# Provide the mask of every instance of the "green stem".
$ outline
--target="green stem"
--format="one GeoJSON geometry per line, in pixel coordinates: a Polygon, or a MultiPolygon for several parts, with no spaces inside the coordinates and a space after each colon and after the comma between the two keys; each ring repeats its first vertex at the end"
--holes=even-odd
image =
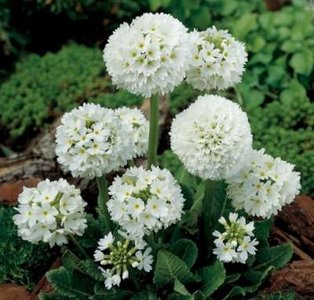
{"type": "Polygon", "coordinates": [[[79,243],[76,239],[71,233],[70,235],[68,235],[71,240],[75,245],[80,252],[86,259],[90,259],[90,258],[84,249],[79,243]]]}
{"type": "Polygon", "coordinates": [[[153,253],[155,254],[156,251],[158,246],[155,241],[154,234],[152,231],[151,234],[147,236],[147,241],[148,245],[152,248],[153,253]]]}
{"type": "Polygon", "coordinates": [[[214,182],[208,179],[205,182],[205,189],[203,203],[203,231],[205,244],[206,249],[208,249],[211,239],[212,229],[212,205],[214,193],[214,182]]]}
{"type": "Polygon", "coordinates": [[[107,207],[107,203],[109,199],[108,194],[107,180],[106,180],[105,176],[101,176],[96,178],[98,188],[99,192],[98,199],[98,208],[101,218],[101,219],[105,226],[106,233],[110,231],[111,231],[112,227],[110,216],[107,207]]]}
{"type": "Polygon", "coordinates": [[[148,159],[148,167],[149,169],[153,165],[157,166],[157,158],[158,138],[158,132],[159,112],[159,100],[157,96],[152,96],[150,99],[150,119],[149,138],[148,159]]]}

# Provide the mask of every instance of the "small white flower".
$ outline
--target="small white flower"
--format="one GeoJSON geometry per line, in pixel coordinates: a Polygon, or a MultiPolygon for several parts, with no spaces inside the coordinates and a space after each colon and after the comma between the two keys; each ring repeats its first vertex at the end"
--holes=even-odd
{"type": "Polygon", "coordinates": [[[134,136],[134,131],[122,122],[113,110],[104,108],[99,105],[85,103],[81,106],[64,115],[61,120],[61,125],[57,128],[56,137],[56,154],[58,158],[58,162],[71,172],[74,177],[90,177],[88,178],[98,177],[115,170],[124,165],[131,159],[138,155],[136,147],[137,141],[133,140],[134,136]]]}
{"type": "Polygon", "coordinates": [[[114,241],[114,238],[111,232],[110,233],[104,236],[104,238],[100,239],[98,243],[98,248],[101,250],[105,250],[109,248],[110,248],[114,241]]]}
{"type": "Polygon", "coordinates": [[[170,134],[171,140],[171,148],[183,163],[187,170],[191,173],[205,179],[218,180],[230,177],[240,170],[246,164],[247,156],[251,152],[252,138],[250,127],[246,113],[241,110],[238,104],[219,96],[210,95],[201,96],[184,111],[177,115],[172,123],[170,134]]]}
{"type": "Polygon", "coordinates": [[[116,177],[109,189],[109,194],[111,197],[107,204],[112,220],[118,223],[124,231],[132,236],[142,237],[152,231],[156,231],[162,228],[166,228],[177,221],[181,218],[184,201],[180,186],[176,182],[171,173],[167,170],[154,167],[150,170],[146,170],[142,167],[132,167],[126,171],[122,177],[116,177]]]}
{"type": "Polygon", "coordinates": [[[195,88],[200,90],[225,89],[232,86],[241,81],[241,77],[244,71],[244,66],[247,61],[247,54],[244,45],[236,40],[225,30],[218,30],[213,26],[205,31],[199,32],[195,30],[190,33],[190,40],[193,47],[192,53],[191,66],[187,74],[187,81],[195,88]]]}
{"type": "Polygon", "coordinates": [[[110,36],[107,44],[104,50],[104,59],[108,72],[112,78],[113,83],[120,88],[126,89],[132,93],[146,97],[156,94],[165,94],[172,91],[174,87],[181,83],[185,77],[186,72],[189,67],[189,61],[191,54],[191,46],[189,42],[189,35],[183,24],[171,16],[163,13],[146,13],[141,16],[134,19],[130,25],[124,23],[110,36]]]}
{"type": "Polygon", "coordinates": [[[94,254],[94,259],[96,262],[104,260],[105,256],[103,252],[97,249],[94,254]]]}
{"type": "Polygon", "coordinates": [[[147,248],[144,252],[140,251],[137,251],[135,255],[139,261],[137,267],[139,270],[143,270],[147,272],[150,272],[152,269],[153,257],[151,254],[152,249],[151,248],[147,248]]]}
{"type": "Polygon", "coordinates": [[[253,232],[254,228],[254,223],[252,222],[246,223],[245,217],[238,217],[238,213],[230,213],[229,216],[228,221],[223,217],[219,218],[219,223],[223,225],[224,229],[224,232],[220,232],[216,230],[212,233],[215,238],[214,243],[216,247],[213,252],[218,258],[220,260],[224,262],[235,262],[244,263],[248,260],[248,255],[253,255],[257,252],[255,246],[258,245],[258,241],[256,239],[252,239],[254,236],[253,232]]]}
{"type": "Polygon", "coordinates": [[[300,188],[300,173],[293,171],[294,166],[278,158],[275,159],[264,153],[264,149],[258,151],[252,151],[249,157],[247,163],[242,170],[227,180],[228,186],[227,191],[228,195],[232,200],[232,205],[237,209],[244,209],[249,215],[267,218],[278,213],[284,205],[291,203],[299,192],[300,188]]]}
{"type": "Polygon", "coordinates": [[[122,280],[129,278],[129,272],[131,268],[136,268],[140,270],[144,270],[146,272],[150,272],[152,268],[153,258],[151,254],[151,248],[147,248],[143,253],[140,248],[138,248],[134,242],[128,239],[128,235],[122,232],[121,237],[114,238],[111,232],[98,242],[98,249],[95,250],[94,257],[95,261],[100,263],[103,267],[99,267],[105,279],[105,285],[107,289],[111,289],[115,285],[119,286],[122,280]],[[110,246],[106,247],[109,241],[110,246]]]}
{"type": "Polygon", "coordinates": [[[84,208],[86,204],[80,196],[80,191],[76,189],[73,185],[68,184],[65,180],[61,179],[57,181],[51,181],[47,180],[40,182],[36,188],[24,188],[22,193],[19,195],[18,200],[19,205],[16,209],[18,213],[13,218],[14,222],[18,228],[18,233],[23,239],[33,243],[37,243],[41,241],[48,243],[52,248],[55,244],[60,245],[67,243],[67,235],[82,235],[87,227],[87,221],[85,215],[84,208]],[[68,203],[65,208],[63,204],[68,203]]]}
{"type": "Polygon", "coordinates": [[[134,142],[135,146],[135,152],[136,156],[141,156],[147,153],[148,147],[149,127],[149,123],[142,112],[136,108],[130,109],[132,108],[123,107],[115,110],[115,112],[124,125],[128,127],[130,134],[129,138],[134,142]]]}

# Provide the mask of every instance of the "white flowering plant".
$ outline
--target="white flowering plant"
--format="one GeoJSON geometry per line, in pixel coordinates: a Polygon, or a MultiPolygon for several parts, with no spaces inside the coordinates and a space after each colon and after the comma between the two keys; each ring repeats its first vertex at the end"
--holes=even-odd
{"type": "Polygon", "coordinates": [[[62,267],[47,273],[48,280],[55,290],[51,294],[41,294],[41,299],[171,299],[197,300],[243,298],[250,293],[254,293],[272,270],[283,267],[292,257],[292,248],[288,243],[271,247],[267,241],[274,217],[285,205],[291,203],[300,190],[300,175],[291,164],[252,148],[252,135],[247,116],[240,105],[217,94],[216,90],[223,90],[240,82],[247,58],[245,46],[225,31],[212,27],[202,32],[187,30],[184,25],[170,15],[148,13],[136,18],[131,24],[123,24],[110,36],[104,51],[105,64],[114,84],[135,94],[150,98],[150,117],[148,121],[140,110],[131,108],[108,109],[95,104],[85,104],[65,114],[56,132],[56,155],[61,166],[73,176],[96,181],[99,193],[95,209],[83,200],[78,189],[64,180],[40,182],[36,188],[25,188],[19,197],[14,220],[21,238],[32,243],[43,242],[62,247],[62,267]],[[158,166],[157,153],[158,146],[159,98],[164,98],[183,80],[205,93],[174,118],[169,132],[171,149],[180,161],[180,166],[173,174],[165,168],[158,166]],[[139,159],[146,154],[147,160],[139,159]]]}

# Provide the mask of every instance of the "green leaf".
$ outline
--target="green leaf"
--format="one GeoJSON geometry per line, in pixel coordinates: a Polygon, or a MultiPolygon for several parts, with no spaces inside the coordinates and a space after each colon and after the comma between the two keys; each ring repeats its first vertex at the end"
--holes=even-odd
{"type": "Polygon", "coordinates": [[[218,223],[218,219],[223,215],[225,210],[229,208],[227,205],[228,203],[226,193],[226,187],[225,183],[221,182],[218,182],[214,184],[214,194],[212,199],[211,208],[211,216],[213,221],[213,225],[215,225],[218,223]]]}
{"type": "Polygon", "coordinates": [[[54,292],[52,293],[44,293],[44,294],[42,293],[39,295],[39,299],[42,300],[66,300],[73,299],[73,297],[69,297],[62,295],[58,294],[60,293],[54,292]]]}
{"type": "Polygon", "coordinates": [[[68,297],[75,297],[75,299],[79,299],[86,300],[92,295],[90,290],[91,286],[91,282],[85,278],[84,279],[83,275],[78,276],[74,276],[74,274],[63,267],[58,268],[60,269],[55,269],[48,272],[46,276],[49,282],[54,288],[56,290],[62,295],[68,297]]]}
{"type": "Polygon", "coordinates": [[[162,249],[157,253],[157,258],[154,277],[154,283],[163,286],[172,283],[176,278],[183,283],[194,282],[194,276],[190,271],[187,265],[180,258],[169,252],[166,250],[162,249]]]}
{"type": "Polygon", "coordinates": [[[297,73],[305,75],[310,75],[310,74],[313,69],[313,55],[312,51],[308,48],[303,48],[301,51],[296,53],[292,56],[289,64],[297,73]]]}
{"type": "Polygon", "coordinates": [[[223,263],[219,261],[216,261],[214,265],[205,267],[198,271],[198,274],[201,278],[201,280],[203,284],[201,288],[200,289],[206,298],[208,297],[221,286],[224,282],[226,278],[226,272],[223,263]]]}
{"type": "Polygon", "coordinates": [[[184,261],[189,268],[193,266],[196,261],[198,254],[198,249],[195,243],[192,241],[188,239],[180,239],[172,245],[170,249],[173,254],[174,254],[184,261]]]}
{"type": "Polygon", "coordinates": [[[256,29],[257,27],[257,14],[244,14],[233,23],[234,24],[232,29],[235,36],[240,39],[244,39],[247,35],[250,32],[256,29]]]}
{"type": "Polygon", "coordinates": [[[116,300],[129,299],[132,294],[133,294],[131,291],[118,289],[119,288],[113,288],[110,290],[109,290],[105,287],[104,282],[97,282],[94,287],[94,292],[96,295],[91,299],[96,300],[97,299],[103,300],[101,299],[112,300],[116,300]],[[100,298],[95,298],[98,297],[100,298]]]}
{"type": "Polygon", "coordinates": [[[225,284],[229,284],[238,280],[241,276],[241,274],[239,273],[233,273],[235,274],[231,274],[227,276],[226,275],[225,284]]]}
{"type": "Polygon", "coordinates": [[[249,42],[249,50],[250,50],[255,53],[259,51],[265,46],[266,42],[262,37],[258,35],[254,35],[250,41],[249,42]]]}
{"type": "Polygon", "coordinates": [[[182,295],[187,296],[191,296],[190,292],[189,292],[181,281],[176,278],[174,284],[174,291],[175,291],[182,295]]]}
{"type": "Polygon", "coordinates": [[[233,298],[237,296],[245,296],[246,293],[244,289],[238,286],[234,286],[229,292],[223,299],[224,300],[232,299],[233,298]]]}
{"type": "Polygon", "coordinates": [[[84,261],[79,259],[76,255],[69,250],[67,249],[63,255],[62,258],[62,265],[66,268],[67,268],[79,271],[84,274],[88,275],[96,280],[101,281],[103,281],[103,277],[100,271],[92,260],[88,260],[84,261]]]}
{"type": "Polygon", "coordinates": [[[248,286],[244,286],[243,289],[247,292],[252,293],[256,291],[263,282],[268,275],[273,269],[273,267],[271,266],[262,271],[260,271],[250,270],[243,275],[243,280],[246,280],[250,283],[249,284],[248,286]]]}
{"type": "Polygon", "coordinates": [[[129,299],[132,300],[157,300],[157,296],[156,294],[151,292],[150,291],[149,295],[147,291],[143,291],[141,292],[136,294],[129,299]]]}
{"type": "Polygon", "coordinates": [[[291,258],[293,253],[293,249],[291,245],[289,244],[284,244],[280,245],[268,248],[263,248],[258,251],[255,257],[256,259],[256,263],[254,266],[254,270],[264,270],[269,268],[270,267],[274,267],[274,269],[278,269],[283,267],[284,266],[289,262],[291,258]]]}
{"type": "Polygon", "coordinates": [[[259,221],[255,221],[255,227],[254,234],[255,238],[259,241],[264,241],[268,239],[270,232],[271,228],[272,230],[273,221],[271,218],[269,219],[259,221]]]}
{"type": "Polygon", "coordinates": [[[299,81],[292,79],[294,80],[291,80],[288,88],[283,91],[280,95],[280,99],[283,103],[284,104],[291,103],[295,102],[295,98],[302,98],[306,97],[306,91],[302,84],[301,85],[299,81]]]}

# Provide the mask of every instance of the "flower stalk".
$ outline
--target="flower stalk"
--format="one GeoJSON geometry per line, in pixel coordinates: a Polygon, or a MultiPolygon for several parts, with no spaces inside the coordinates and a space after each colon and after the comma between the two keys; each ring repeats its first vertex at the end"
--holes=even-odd
{"type": "Polygon", "coordinates": [[[215,186],[214,181],[207,179],[205,182],[205,188],[203,202],[203,221],[202,219],[203,227],[203,231],[206,250],[206,253],[208,253],[207,249],[208,250],[211,239],[212,225],[212,206],[214,194],[214,190],[215,186]]]}
{"type": "Polygon", "coordinates": [[[72,242],[83,256],[87,259],[90,259],[89,256],[82,246],[81,246],[75,237],[71,234],[70,233],[69,237],[72,242]]]}
{"type": "Polygon", "coordinates": [[[148,167],[149,169],[153,165],[157,166],[157,159],[158,139],[158,135],[159,109],[159,100],[157,96],[152,96],[150,99],[150,121],[149,138],[148,159],[148,167]]]}
{"type": "Polygon", "coordinates": [[[105,176],[100,176],[102,177],[96,177],[97,184],[99,193],[98,198],[98,209],[100,216],[105,228],[105,232],[107,233],[107,232],[111,231],[112,227],[111,220],[107,207],[107,203],[109,199],[108,194],[108,185],[105,176]]]}

